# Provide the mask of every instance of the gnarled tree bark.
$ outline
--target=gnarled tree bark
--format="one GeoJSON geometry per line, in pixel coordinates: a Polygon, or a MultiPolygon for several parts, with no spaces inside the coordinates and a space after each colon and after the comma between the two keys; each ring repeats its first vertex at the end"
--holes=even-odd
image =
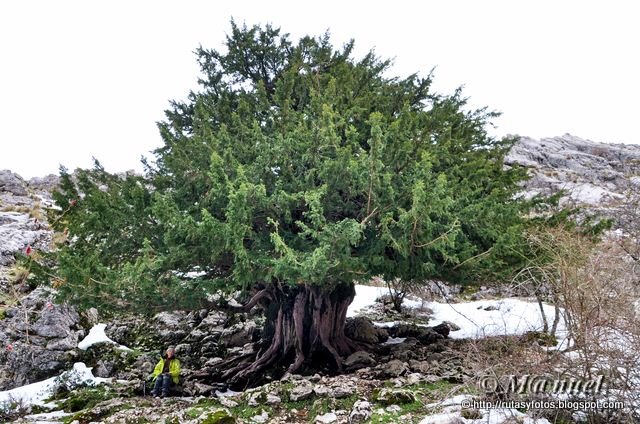
{"type": "Polygon", "coordinates": [[[259,380],[260,374],[266,369],[275,365],[288,366],[287,372],[293,373],[301,369],[305,364],[327,362],[338,372],[342,372],[342,358],[358,349],[357,344],[346,336],[344,330],[347,310],[355,295],[355,289],[353,283],[344,283],[330,288],[304,284],[282,287],[270,286],[259,291],[241,310],[246,310],[260,303],[266,308],[267,319],[260,347],[256,354],[232,359],[220,365],[227,369],[220,375],[223,380],[236,387],[246,386],[247,382],[259,380]]]}

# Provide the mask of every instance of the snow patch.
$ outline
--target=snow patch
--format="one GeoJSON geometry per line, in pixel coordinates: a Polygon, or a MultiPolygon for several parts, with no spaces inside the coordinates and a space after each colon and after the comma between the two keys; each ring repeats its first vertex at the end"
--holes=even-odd
{"type": "Polygon", "coordinates": [[[355,285],[355,291],[356,293],[354,299],[347,309],[347,317],[352,317],[357,315],[358,311],[360,311],[375,304],[376,299],[389,292],[386,287],[379,287],[360,285],[355,285]]]}
{"type": "MultiPolygon", "coordinates": [[[[468,338],[475,339],[486,337],[504,335],[520,335],[530,331],[542,331],[544,324],[538,303],[516,298],[506,298],[498,300],[484,300],[456,303],[426,302],[422,300],[411,300],[405,299],[403,306],[409,308],[425,307],[434,312],[429,321],[429,326],[435,326],[447,321],[459,326],[460,330],[450,333],[450,337],[458,339],[468,338]]],[[[375,304],[377,298],[386,293],[387,289],[382,287],[355,285],[356,295],[347,312],[347,316],[351,317],[375,304]]],[[[561,319],[556,334],[561,341],[560,345],[554,348],[563,347],[567,341],[563,339],[567,334],[563,319],[561,319]]],[[[555,315],[555,309],[552,305],[542,304],[549,326],[553,322],[555,315]]],[[[400,322],[374,322],[374,326],[386,328],[392,327],[400,322]]]]}
{"type": "Polygon", "coordinates": [[[9,390],[0,392],[0,403],[21,402],[26,405],[45,405],[44,400],[50,397],[58,386],[63,385],[74,387],[85,386],[92,386],[111,381],[111,379],[94,377],[90,369],[84,363],[79,362],[74,364],[73,369],[68,371],[63,372],[60,376],[51,378],[38,382],[19,387],[9,390]]]}
{"type": "Polygon", "coordinates": [[[458,395],[440,402],[427,405],[427,408],[442,408],[441,412],[424,417],[419,424],[449,424],[453,422],[460,423],[472,423],[499,424],[504,424],[516,422],[524,424],[551,424],[547,419],[534,419],[519,411],[514,409],[501,408],[489,409],[480,409],[479,412],[483,415],[481,420],[466,419],[462,417],[462,406],[463,402],[467,404],[474,399],[471,395],[458,395]]]}
{"type": "Polygon", "coordinates": [[[24,416],[24,419],[37,423],[51,423],[54,419],[57,423],[57,418],[62,418],[68,416],[73,415],[73,413],[67,413],[61,410],[57,411],[49,412],[45,413],[33,414],[24,416]]]}
{"type": "MultiPolygon", "coordinates": [[[[450,334],[451,338],[470,338],[475,339],[484,337],[504,335],[519,335],[531,331],[541,331],[543,327],[543,322],[539,307],[537,303],[514,298],[506,298],[499,300],[486,300],[456,303],[429,302],[428,307],[434,311],[433,321],[429,324],[436,326],[444,321],[448,321],[458,325],[461,329],[450,334]]],[[[542,304],[549,324],[553,322],[555,311],[552,305],[542,304]]],[[[564,332],[564,327],[561,319],[558,330],[559,335],[564,332]]]]}
{"type": "Polygon", "coordinates": [[[96,324],[90,329],[89,333],[83,340],[78,343],[78,348],[82,350],[86,350],[91,346],[95,344],[105,342],[117,345],[117,348],[130,351],[131,349],[125,346],[119,344],[114,341],[107,336],[105,332],[106,324],[96,324]]]}

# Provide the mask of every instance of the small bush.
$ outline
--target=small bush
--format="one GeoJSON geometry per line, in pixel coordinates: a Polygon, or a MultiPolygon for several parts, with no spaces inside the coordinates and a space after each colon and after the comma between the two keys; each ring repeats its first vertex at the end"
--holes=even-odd
{"type": "Polygon", "coordinates": [[[82,388],[72,392],[69,392],[69,397],[63,400],[59,404],[60,408],[67,412],[76,412],[93,407],[99,403],[116,397],[115,393],[107,388],[100,386],[95,388],[82,388]]]}
{"type": "Polygon", "coordinates": [[[31,413],[31,408],[20,399],[11,399],[5,402],[0,402],[0,422],[13,422],[22,417],[26,415],[31,413]]]}

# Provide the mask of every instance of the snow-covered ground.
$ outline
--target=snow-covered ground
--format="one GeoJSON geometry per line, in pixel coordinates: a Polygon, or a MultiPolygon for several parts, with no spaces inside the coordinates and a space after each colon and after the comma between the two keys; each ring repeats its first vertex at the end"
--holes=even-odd
{"type": "MultiPolygon", "coordinates": [[[[484,300],[454,303],[430,302],[405,299],[403,306],[410,308],[425,307],[433,311],[433,315],[427,325],[434,326],[446,321],[456,324],[461,329],[450,333],[451,338],[481,338],[491,336],[524,334],[529,331],[538,331],[543,329],[543,319],[537,302],[514,298],[506,298],[495,300],[484,300]]],[[[388,289],[384,287],[379,287],[356,285],[356,296],[347,313],[348,317],[356,315],[358,311],[365,311],[370,307],[374,305],[377,298],[388,293],[388,289]]],[[[555,311],[552,305],[544,304],[543,306],[549,325],[554,321],[555,311]]],[[[564,323],[561,318],[558,328],[558,335],[561,339],[566,333],[564,323]]],[[[374,323],[378,326],[385,327],[392,326],[396,323],[374,323]]]]}
{"type": "Polygon", "coordinates": [[[78,348],[84,350],[95,344],[105,342],[115,344],[119,349],[126,350],[132,350],[125,346],[119,344],[114,341],[107,336],[105,332],[106,324],[100,324],[102,323],[94,325],[90,330],[89,333],[83,340],[78,343],[78,348]]]}
{"type": "Polygon", "coordinates": [[[79,362],[74,364],[73,369],[63,372],[59,377],[52,377],[48,379],[9,390],[0,392],[0,403],[20,402],[26,405],[45,405],[44,401],[52,395],[57,387],[63,384],[73,387],[95,385],[110,381],[109,379],[94,377],[90,369],[83,363],[79,362]]]}
{"type": "Polygon", "coordinates": [[[385,287],[379,287],[360,285],[356,285],[355,288],[356,294],[354,299],[347,309],[347,317],[352,317],[356,315],[358,311],[374,305],[377,298],[388,293],[388,289],[385,287]]]}
{"type": "MultiPolygon", "coordinates": [[[[454,303],[426,302],[419,300],[406,300],[404,306],[413,308],[425,306],[434,312],[427,325],[433,326],[445,321],[454,323],[461,328],[449,335],[454,338],[480,338],[489,336],[522,334],[528,331],[541,330],[543,326],[541,314],[537,303],[515,298],[507,298],[498,300],[485,300],[454,303]]],[[[44,404],[45,400],[51,396],[57,386],[63,381],[72,381],[77,385],[93,385],[102,383],[111,379],[96,378],[83,363],[76,363],[73,369],[64,373],[60,376],[6,391],[0,393],[0,403],[20,400],[26,404],[44,404]]],[[[455,397],[434,405],[438,412],[423,419],[420,424],[435,424],[449,422],[454,418],[463,423],[483,423],[500,424],[516,417],[524,423],[548,424],[547,420],[534,420],[515,410],[501,410],[497,409],[481,411],[484,415],[480,421],[461,418],[461,403],[470,397],[465,395],[455,397]]],[[[346,315],[352,317],[374,305],[377,298],[387,293],[387,288],[359,285],[355,285],[356,295],[346,315]]],[[[129,348],[117,344],[105,334],[106,324],[96,324],[78,345],[79,349],[85,349],[94,344],[104,342],[112,343],[123,349],[129,348]]],[[[543,305],[549,323],[553,321],[555,311],[551,305],[543,305]]],[[[234,395],[238,393],[229,391],[224,393],[218,392],[219,397],[234,395]]],[[[388,340],[388,344],[403,342],[401,338],[388,340]]],[[[564,334],[564,326],[561,319],[559,334],[564,334]]],[[[382,326],[388,326],[394,323],[377,323],[382,326]]]]}
{"type": "Polygon", "coordinates": [[[433,404],[427,405],[428,408],[441,409],[440,412],[427,416],[420,421],[420,424],[449,424],[453,423],[484,424],[506,424],[510,423],[533,424],[551,424],[547,419],[534,419],[515,409],[502,408],[486,409],[478,409],[483,418],[475,419],[462,418],[462,412],[463,406],[470,405],[473,400],[472,395],[459,395],[433,404]]]}
{"type": "MultiPolygon", "coordinates": [[[[433,318],[428,324],[435,326],[444,321],[452,322],[459,326],[460,330],[450,333],[451,338],[481,338],[490,336],[523,334],[529,331],[539,331],[543,329],[543,319],[537,302],[531,302],[515,298],[505,298],[498,300],[487,300],[453,303],[428,302],[427,306],[434,312],[433,318]]],[[[555,316],[554,306],[544,304],[543,307],[550,326],[555,316]]],[[[564,324],[561,319],[559,326],[559,333],[564,333],[564,324]]]]}
{"type": "Polygon", "coordinates": [[[72,415],[72,413],[66,413],[63,411],[55,411],[51,412],[43,413],[27,415],[24,418],[24,419],[34,424],[50,424],[53,422],[60,422],[59,418],[60,419],[72,415]]]}
{"type": "MultiPolygon", "coordinates": [[[[19,387],[9,390],[0,392],[0,403],[11,402],[20,402],[31,405],[35,404],[39,405],[43,405],[45,399],[49,398],[60,384],[64,384],[74,386],[89,386],[103,383],[112,380],[109,379],[94,377],[90,369],[83,363],[79,362],[74,364],[73,369],[68,371],[63,372],[60,376],[54,377],[38,382],[19,387]]],[[[78,348],[85,350],[92,345],[97,343],[106,342],[115,344],[119,349],[130,350],[128,347],[120,345],[109,338],[105,333],[106,324],[98,324],[91,328],[87,336],[78,344],[78,348]]]]}

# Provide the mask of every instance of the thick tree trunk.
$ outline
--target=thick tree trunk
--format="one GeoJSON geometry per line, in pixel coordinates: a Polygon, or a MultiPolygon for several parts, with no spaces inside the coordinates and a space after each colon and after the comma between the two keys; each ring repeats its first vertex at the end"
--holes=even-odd
{"type": "Polygon", "coordinates": [[[282,288],[270,287],[258,292],[246,307],[252,307],[261,302],[266,307],[267,319],[259,351],[254,355],[238,358],[224,364],[228,368],[222,374],[222,379],[234,386],[241,386],[250,381],[255,381],[265,369],[283,365],[287,372],[294,373],[313,360],[314,364],[327,363],[338,372],[342,372],[342,358],[357,349],[357,345],[345,336],[344,329],[347,310],[355,295],[354,284],[340,284],[329,291],[325,288],[309,285],[290,286],[282,288]]]}

